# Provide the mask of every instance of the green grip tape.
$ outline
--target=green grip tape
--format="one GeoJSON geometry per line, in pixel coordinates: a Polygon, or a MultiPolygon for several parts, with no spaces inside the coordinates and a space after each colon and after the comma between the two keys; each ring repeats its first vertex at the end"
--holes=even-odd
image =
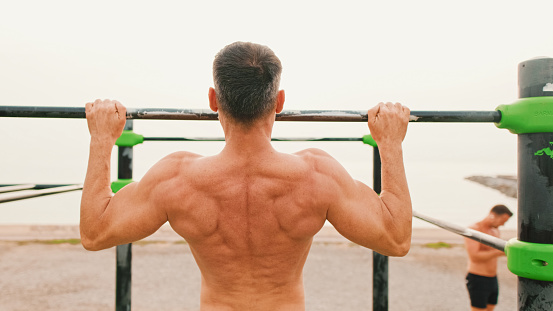
{"type": "Polygon", "coordinates": [[[501,113],[501,121],[495,124],[499,128],[504,128],[515,134],[534,133],[546,133],[553,132],[553,96],[546,96],[542,97],[534,97],[524,98],[508,105],[500,105],[495,109],[501,113]]]}
{"type": "Polygon", "coordinates": [[[115,145],[119,146],[120,147],[130,147],[143,143],[144,139],[142,135],[134,133],[132,130],[124,130],[121,135],[116,141],[115,145]]]}
{"type": "Polygon", "coordinates": [[[547,244],[524,242],[518,240],[514,238],[508,241],[505,247],[505,252],[507,256],[507,264],[508,268],[512,273],[522,277],[542,281],[553,281],[553,244],[547,244]]]}
{"type": "Polygon", "coordinates": [[[366,144],[371,145],[371,146],[376,148],[377,147],[377,143],[376,142],[372,137],[371,135],[366,135],[362,137],[363,143],[366,144]]]}
{"type": "Polygon", "coordinates": [[[134,181],[131,179],[120,179],[113,182],[112,181],[111,188],[112,192],[115,193],[128,184],[132,183],[134,181]]]}

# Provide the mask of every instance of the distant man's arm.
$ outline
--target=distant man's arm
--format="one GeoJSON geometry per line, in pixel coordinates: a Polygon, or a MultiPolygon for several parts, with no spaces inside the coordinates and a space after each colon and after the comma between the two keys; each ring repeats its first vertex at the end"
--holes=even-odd
{"type": "Polygon", "coordinates": [[[402,142],[405,136],[409,119],[409,109],[398,104],[381,104],[369,110],[369,127],[372,135],[378,145],[381,157],[382,167],[382,189],[380,197],[371,189],[359,181],[355,181],[348,175],[342,175],[341,182],[343,194],[337,202],[328,209],[327,218],[342,235],[354,242],[372,249],[382,254],[392,256],[404,256],[410,248],[412,227],[412,206],[403,163],[402,142]]]}
{"type": "Polygon", "coordinates": [[[472,262],[484,262],[499,257],[506,255],[504,252],[494,248],[488,249],[482,249],[482,244],[474,240],[468,238],[464,238],[465,242],[465,246],[469,257],[472,262]]]}
{"type": "Polygon", "coordinates": [[[89,250],[99,250],[141,239],[155,232],[167,219],[166,213],[153,204],[151,198],[153,191],[147,177],[144,182],[130,184],[122,189],[114,196],[110,188],[110,169],[111,153],[116,140],[121,135],[126,119],[126,108],[116,101],[105,101],[97,100],[86,105],[86,112],[89,130],[91,135],[89,162],[81,199],[80,229],[82,245],[89,250]]]}

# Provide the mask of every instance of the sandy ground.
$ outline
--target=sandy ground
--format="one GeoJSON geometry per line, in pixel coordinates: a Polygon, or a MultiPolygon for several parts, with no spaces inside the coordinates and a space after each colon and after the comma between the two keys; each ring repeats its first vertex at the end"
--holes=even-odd
{"type": "MultiPolygon", "coordinates": [[[[115,276],[115,249],[96,252],[87,252],[78,244],[46,244],[48,240],[57,239],[78,238],[78,228],[69,226],[0,226],[0,310],[114,310],[115,276]]],[[[413,233],[413,245],[409,254],[401,258],[390,258],[389,273],[389,310],[439,310],[462,311],[469,310],[469,301],[464,282],[466,262],[466,256],[461,237],[440,229],[415,229],[413,233]],[[430,249],[425,244],[443,241],[452,244],[451,248],[430,249]]],[[[325,227],[316,237],[304,270],[307,310],[372,310],[372,252],[347,241],[337,234],[332,227],[325,227]]],[[[168,227],[163,227],[160,231],[147,239],[149,243],[141,242],[133,245],[132,310],[198,310],[200,275],[190,251],[168,227]]],[[[517,309],[517,278],[506,269],[506,258],[500,258],[498,276],[500,284],[500,295],[497,311],[517,309]]],[[[513,231],[503,233],[503,238],[507,239],[517,236],[513,231]]]]}

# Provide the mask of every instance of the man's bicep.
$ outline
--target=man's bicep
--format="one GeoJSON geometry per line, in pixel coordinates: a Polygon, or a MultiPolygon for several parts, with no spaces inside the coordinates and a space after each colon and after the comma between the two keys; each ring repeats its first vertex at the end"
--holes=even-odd
{"type": "Polygon", "coordinates": [[[393,243],[389,243],[394,235],[387,233],[392,222],[391,216],[383,206],[383,203],[375,191],[363,183],[352,178],[339,162],[324,152],[316,150],[311,152],[316,153],[318,157],[315,166],[320,175],[319,184],[319,193],[324,199],[324,204],[327,208],[327,219],[336,229],[342,235],[354,243],[373,249],[382,253],[387,253],[390,247],[394,247],[393,243]]]}
{"type": "Polygon", "coordinates": [[[336,201],[330,206],[327,214],[327,218],[331,224],[335,227],[338,232],[348,239],[360,245],[374,249],[379,247],[379,238],[384,234],[385,226],[383,211],[381,207],[381,202],[377,194],[369,187],[361,182],[352,179],[336,201]]]}
{"type": "Polygon", "coordinates": [[[152,188],[147,184],[147,180],[131,183],[120,190],[114,195],[110,201],[102,218],[105,230],[104,243],[111,246],[129,243],[142,239],[152,234],[162,225],[166,222],[167,217],[165,212],[159,204],[153,199],[152,188]]]}

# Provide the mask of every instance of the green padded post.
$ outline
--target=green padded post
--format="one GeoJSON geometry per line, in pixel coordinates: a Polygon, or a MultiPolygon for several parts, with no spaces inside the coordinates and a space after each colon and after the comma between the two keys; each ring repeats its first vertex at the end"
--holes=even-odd
{"type": "Polygon", "coordinates": [[[111,188],[113,193],[115,193],[128,184],[132,183],[134,181],[131,179],[120,179],[113,182],[112,181],[111,188]]]}
{"type": "Polygon", "coordinates": [[[367,144],[372,146],[373,147],[377,147],[377,143],[376,142],[372,137],[370,134],[362,137],[364,145],[365,144],[367,144]]]}
{"type": "Polygon", "coordinates": [[[532,133],[546,133],[553,132],[553,96],[543,96],[539,97],[531,97],[523,98],[509,105],[500,105],[495,109],[501,113],[501,120],[495,125],[499,128],[504,128],[515,134],[532,133]]]}
{"type": "Polygon", "coordinates": [[[553,245],[549,244],[543,244],[518,241],[515,237],[507,242],[505,248],[505,252],[507,256],[507,265],[509,270],[514,274],[524,278],[542,281],[553,281],[553,245]]]}
{"type": "Polygon", "coordinates": [[[132,130],[123,130],[123,132],[119,138],[117,140],[115,144],[116,145],[120,147],[132,147],[138,144],[139,144],[143,143],[144,139],[142,135],[134,133],[132,130]]]}

